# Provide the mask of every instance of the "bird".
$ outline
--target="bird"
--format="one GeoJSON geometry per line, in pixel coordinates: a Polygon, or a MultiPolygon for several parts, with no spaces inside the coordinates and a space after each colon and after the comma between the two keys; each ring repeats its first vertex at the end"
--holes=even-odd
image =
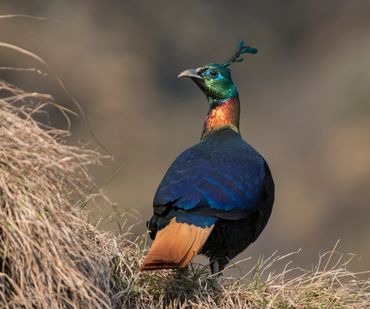
{"type": "Polygon", "coordinates": [[[243,54],[257,54],[257,49],[246,45],[240,41],[234,54],[223,63],[209,63],[198,68],[183,71],[177,76],[189,78],[200,88],[207,98],[209,108],[204,124],[199,143],[187,149],[177,157],[165,174],[155,194],[153,204],[153,215],[147,223],[149,235],[153,242],[140,268],[141,271],[163,269],[185,268],[198,253],[209,257],[211,274],[221,274],[228,263],[258,238],[270,218],[274,201],[275,186],[269,166],[263,156],[242,138],[239,127],[240,105],[238,90],[231,77],[230,65],[243,61],[243,54]]]}

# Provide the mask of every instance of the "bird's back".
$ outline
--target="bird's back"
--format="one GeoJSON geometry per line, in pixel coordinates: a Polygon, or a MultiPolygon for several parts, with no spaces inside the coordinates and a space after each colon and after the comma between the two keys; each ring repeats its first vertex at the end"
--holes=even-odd
{"type": "Polygon", "coordinates": [[[242,250],[259,235],[266,223],[270,214],[273,200],[273,183],[266,162],[260,154],[241,138],[240,134],[228,128],[214,132],[204,141],[184,151],[169,168],[158,188],[154,200],[154,214],[149,223],[152,238],[156,236],[157,231],[167,226],[174,218],[177,222],[204,228],[213,227],[206,239],[202,252],[213,259],[223,255],[228,258],[232,258],[242,250]],[[262,210],[264,215],[259,215],[262,210]]]}
{"type": "Polygon", "coordinates": [[[184,151],[169,168],[158,188],[154,200],[154,208],[160,207],[171,202],[171,206],[187,210],[196,210],[202,208],[209,208],[215,211],[223,212],[253,211],[262,197],[262,192],[265,170],[265,161],[259,153],[241,138],[240,134],[230,129],[223,129],[214,133],[206,140],[184,151]]]}

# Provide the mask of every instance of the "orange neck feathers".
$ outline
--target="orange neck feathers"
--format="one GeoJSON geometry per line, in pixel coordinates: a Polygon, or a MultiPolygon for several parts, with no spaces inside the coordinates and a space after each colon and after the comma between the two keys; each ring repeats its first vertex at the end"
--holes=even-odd
{"type": "Polygon", "coordinates": [[[209,110],[205,121],[201,138],[201,141],[205,140],[208,135],[220,129],[228,127],[232,129],[237,132],[239,132],[239,125],[240,107],[239,96],[234,97],[221,102],[217,102],[212,104],[209,110]]]}

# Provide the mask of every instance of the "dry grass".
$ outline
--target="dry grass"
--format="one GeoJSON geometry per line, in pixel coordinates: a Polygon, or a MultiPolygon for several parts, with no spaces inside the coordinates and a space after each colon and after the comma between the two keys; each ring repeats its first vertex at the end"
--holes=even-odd
{"type": "Polygon", "coordinates": [[[91,305],[98,304],[103,305],[109,302],[103,291],[107,285],[108,268],[101,267],[99,253],[84,235],[85,224],[76,214],[75,205],[80,200],[85,198],[91,188],[92,181],[86,169],[89,164],[99,164],[100,155],[96,152],[82,148],[64,145],[63,140],[68,136],[68,132],[40,126],[33,118],[50,104],[55,105],[50,96],[36,93],[27,93],[4,82],[0,82],[0,91],[3,97],[0,101],[0,237],[1,241],[0,256],[1,267],[0,290],[0,300],[10,306],[41,307],[46,308],[52,306],[61,307],[68,304],[73,307],[82,304],[91,305]]]}
{"type": "Polygon", "coordinates": [[[145,252],[146,236],[135,237],[125,234],[118,237],[100,232],[83,220],[78,210],[89,201],[94,190],[93,181],[87,171],[89,165],[100,164],[102,158],[99,153],[80,147],[68,146],[65,142],[68,132],[39,124],[34,118],[49,105],[55,105],[51,96],[35,93],[27,93],[0,80],[0,201],[0,307],[8,308],[217,308],[370,308],[370,282],[367,274],[355,274],[347,269],[348,261],[333,251],[327,255],[321,256],[318,265],[309,271],[291,267],[288,262],[292,255],[281,257],[274,255],[265,260],[261,259],[253,268],[245,271],[245,275],[238,279],[218,279],[210,275],[206,266],[192,265],[187,274],[170,271],[139,273],[138,269],[145,252]],[[287,265],[276,275],[271,271],[283,263],[287,265]]]}
{"type": "Polygon", "coordinates": [[[191,265],[188,274],[184,275],[180,273],[159,271],[142,274],[137,273],[138,260],[142,258],[140,246],[129,256],[117,252],[115,273],[125,289],[121,292],[119,302],[127,307],[132,308],[237,308],[370,308],[370,282],[367,274],[356,274],[346,269],[351,259],[343,260],[344,256],[333,251],[321,256],[316,267],[310,270],[289,267],[289,258],[291,254],[284,256],[273,255],[265,260],[261,259],[257,265],[246,271],[245,275],[240,278],[230,278],[220,279],[210,276],[207,266],[197,265],[191,265]],[[283,271],[274,274],[273,269],[282,263],[286,263],[283,271]]]}

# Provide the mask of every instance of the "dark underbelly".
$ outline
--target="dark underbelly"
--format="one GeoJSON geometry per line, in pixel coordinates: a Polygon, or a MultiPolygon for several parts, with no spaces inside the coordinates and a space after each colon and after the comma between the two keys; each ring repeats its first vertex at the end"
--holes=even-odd
{"type": "Polygon", "coordinates": [[[258,212],[257,212],[244,219],[236,220],[220,220],[215,226],[200,253],[208,256],[211,260],[215,258],[225,257],[231,259],[240,253],[245,249],[253,242],[254,242],[262,231],[269,218],[258,212]]]}

